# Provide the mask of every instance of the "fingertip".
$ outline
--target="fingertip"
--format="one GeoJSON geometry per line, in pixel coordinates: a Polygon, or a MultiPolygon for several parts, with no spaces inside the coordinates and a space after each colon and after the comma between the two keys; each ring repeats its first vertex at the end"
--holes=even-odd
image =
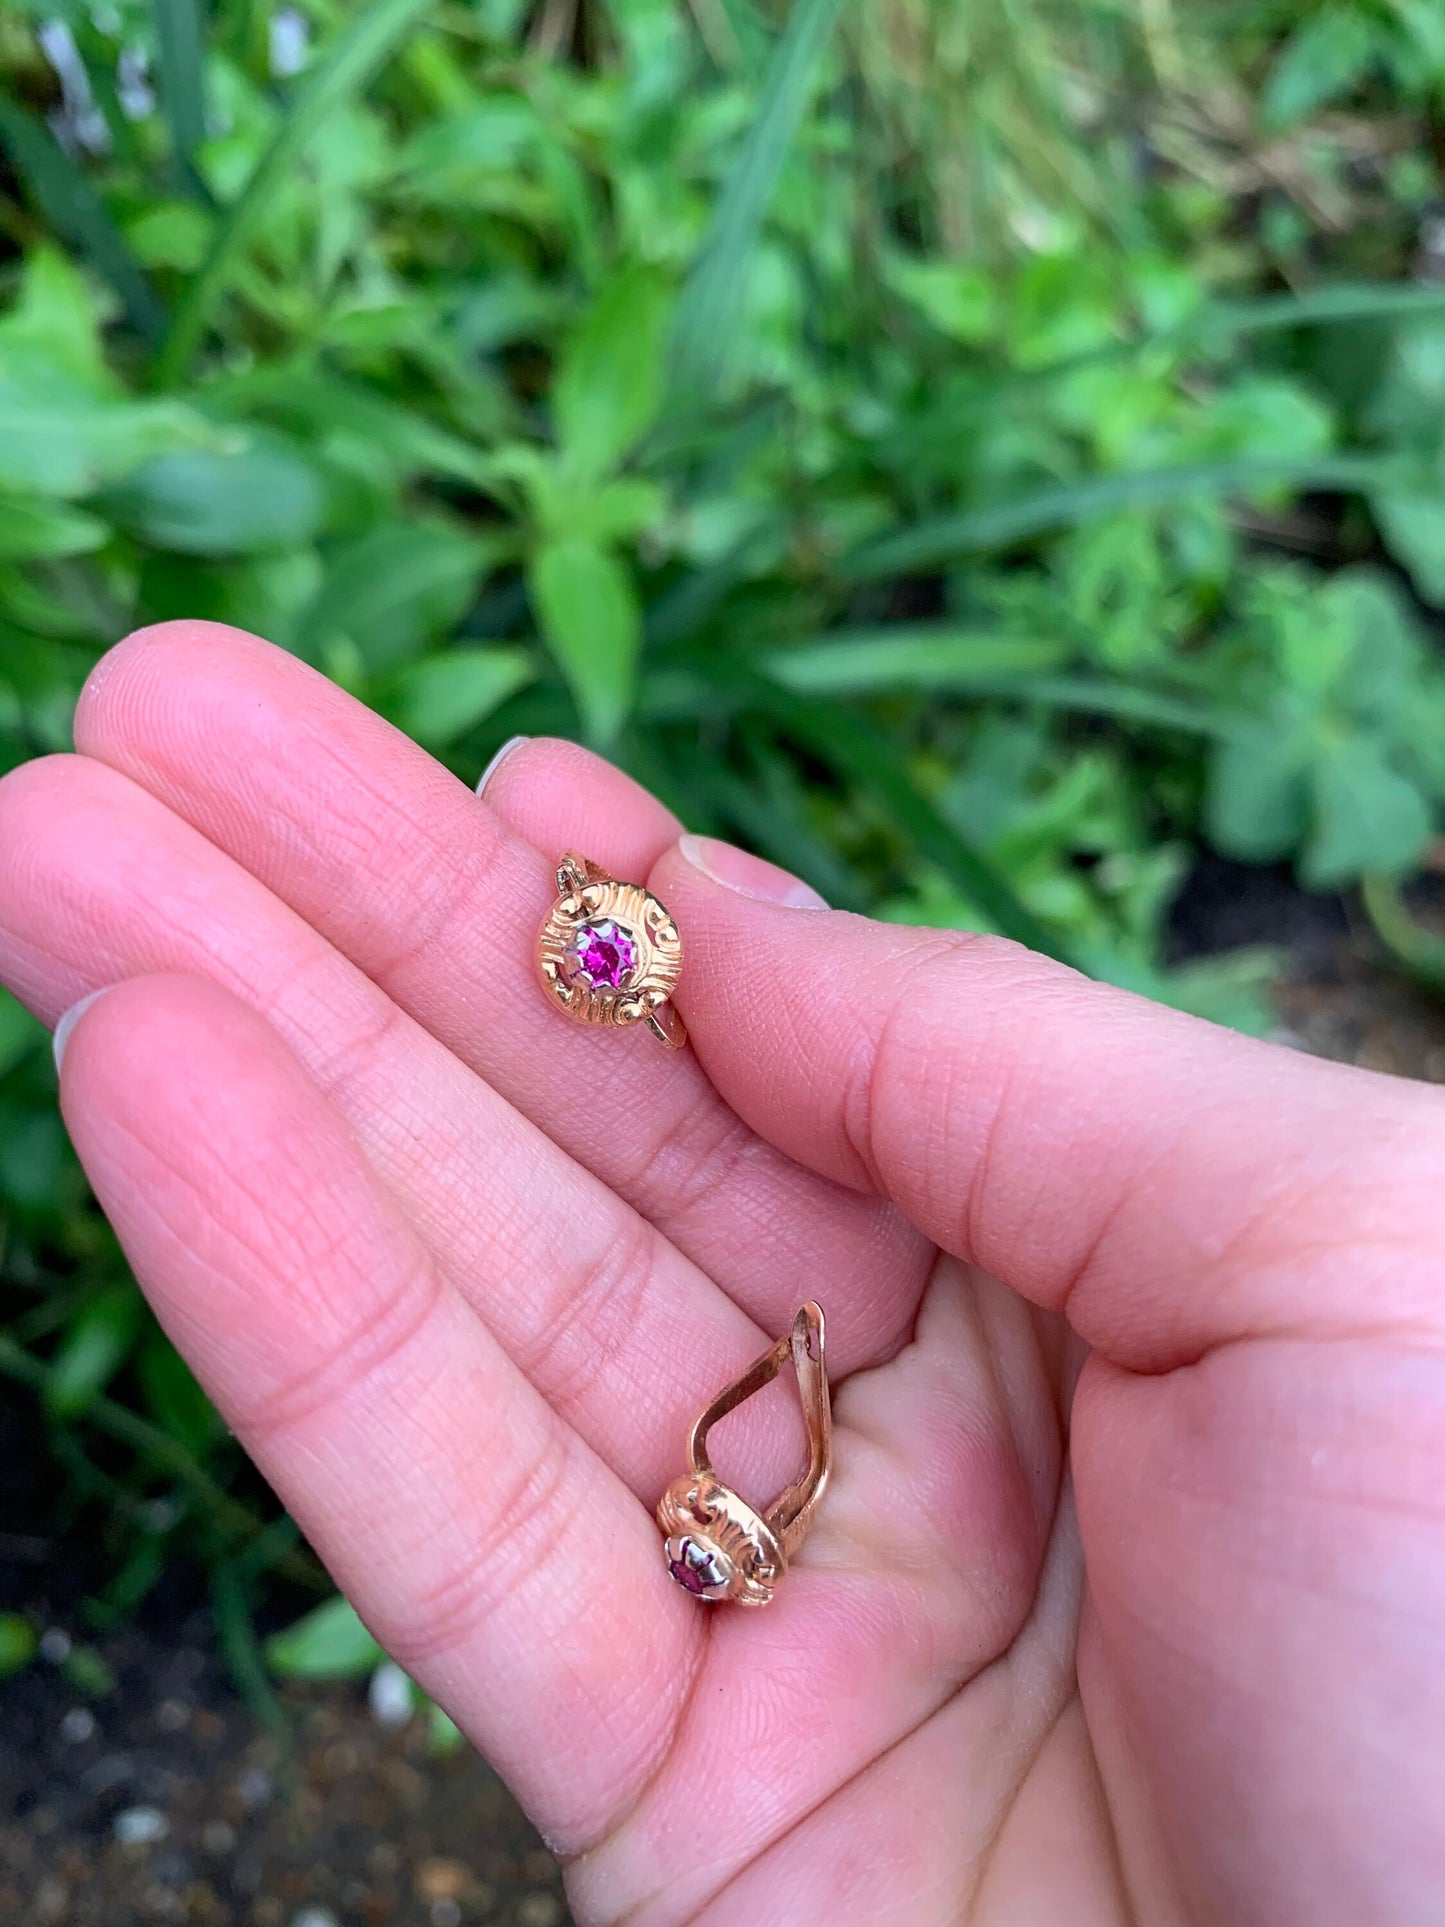
{"type": "Polygon", "coordinates": [[[812,886],[772,862],[716,838],[689,834],[680,838],[676,850],[683,861],[707,881],[744,896],[789,908],[826,910],[831,906],[812,886]]]}
{"type": "Polygon", "coordinates": [[[194,672],[200,662],[232,658],[281,657],[300,669],[300,661],[259,636],[231,625],[201,619],[173,619],[142,626],[115,643],[93,666],[78,696],[73,725],[74,743],[81,753],[103,755],[106,744],[125,726],[116,721],[155,688],[169,689],[178,677],[194,672]]]}
{"type": "Polygon", "coordinates": [[[88,1010],[106,993],[110,986],[103,986],[82,997],[62,1013],[56,1023],[52,1038],[52,1049],[57,1076],[62,1075],[65,1054],[72,1034],[88,1010]]]}
{"type": "Polygon", "coordinates": [[[552,860],[564,849],[575,848],[622,879],[640,880],[680,835],[683,827],[669,809],[624,771],[581,745],[557,737],[518,737],[503,745],[481,776],[477,789],[488,807],[511,832],[552,860]]]}

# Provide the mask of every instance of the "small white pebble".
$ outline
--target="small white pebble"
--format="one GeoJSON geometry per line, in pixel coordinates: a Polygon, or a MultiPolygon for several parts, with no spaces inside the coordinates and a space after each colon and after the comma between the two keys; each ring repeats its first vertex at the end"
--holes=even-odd
{"type": "Polygon", "coordinates": [[[57,1627],[51,1627],[44,1632],[39,1643],[40,1654],[47,1660],[54,1664],[62,1664],[70,1655],[72,1648],[72,1640],[68,1633],[57,1627]]]}
{"type": "Polygon", "coordinates": [[[430,1920],[433,1927],[459,1927],[462,1917],[462,1912],[458,1903],[453,1899],[445,1898],[432,1902],[430,1909],[430,1920]]]}
{"type": "Polygon", "coordinates": [[[69,1710],[60,1721],[60,1732],[63,1739],[71,1743],[80,1743],[92,1738],[96,1729],[96,1720],[88,1708],[76,1707],[69,1710]]]}
{"type": "Polygon", "coordinates": [[[518,1904],[515,1917],[519,1927],[557,1927],[562,1918],[562,1909],[553,1895],[543,1892],[535,1892],[523,1897],[518,1904]]]}
{"type": "Polygon", "coordinates": [[[190,1719],[190,1707],[183,1701],[176,1698],[167,1698],[160,1703],[156,1710],[157,1723],[162,1730],[169,1733],[177,1733],[185,1729],[190,1719]]]}
{"type": "Polygon", "coordinates": [[[204,1825],[201,1836],[202,1844],[207,1852],[219,1856],[229,1854],[236,1846],[237,1836],[234,1828],[223,1820],[212,1820],[204,1825]]]}
{"type": "Polygon", "coordinates": [[[166,1817],[156,1807],[136,1806],[122,1811],[114,1818],[113,1829],[115,1836],[121,1843],[129,1845],[152,1845],[166,1837],[170,1827],[166,1817]]]}
{"type": "Polygon", "coordinates": [[[269,1802],[273,1789],[272,1779],[261,1767],[249,1766],[239,1774],[236,1784],[237,1793],[244,1806],[254,1809],[269,1802]]]}
{"type": "Polygon", "coordinates": [[[307,1907],[293,1917],[290,1927],[340,1927],[337,1917],[327,1909],[314,1907],[307,1907]]]}
{"type": "Polygon", "coordinates": [[[414,1706],[411,1683],[401,1668],[390,1661],[383,1661],[372,1674],[368,1689],[368,1701],[373,1718],[382,1726],[394,1728],[404,1726],[412,1717],[414,1706]]]}

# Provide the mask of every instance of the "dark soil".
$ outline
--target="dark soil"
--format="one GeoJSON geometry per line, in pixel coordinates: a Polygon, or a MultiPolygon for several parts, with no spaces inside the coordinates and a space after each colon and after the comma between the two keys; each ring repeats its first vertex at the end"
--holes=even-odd
{"type": "Polygon", "coordinates": [[[50,1651],[7,1685],[0,1701],[0,1922],[36,1927],[401,1927],[559,1926],[568,1919],[556,1865],[493,1772],[470,1750],[434,1757],[420,1717],[399,1728],[378,1723],[361,1687],[343,1684],[283,1690],[284,1729],[269,1732],[236,1694],[213,1650],[209,1617],[202,1612],[177,1630],[149,1626],[117,1634],[100,1645],[115,1687],[92,1698],[78,1688],[56,1631],[46,1639],[50,1651]]]}
{"type": "MultiPolygon", "coordinates": [[[[383,1725],[359,1685],[288,1687],[280,1694],[284,1724],[269,1729],[238,1696],[217,1654],[196,1580],[170,1576],[141,1612],[142,1624],[99,1640],[94,1648],[113,1685],[65,1643],[80,1633],[96,1555],[70,1534],[49,1541],[31,1477],[45,1462],[24,1414],[0,1414],[0,1476],[10,1529],[0,1534],[1,1603],[40,1612],[52,1626],[44,1654],[0,1691],[0,1923],[50,1927],[469,1927],[488,1922],[557,1927],[568,1920],[556,1865],[494,1774],[470,1751],[433,1756],[424,1720],[383,1725]]],[[[1321,1055],[1445,1083],[1445,1007],[1385,968],[1374,941],[1338,900],[1308,899],[1266,874],[1204,864],[1180,903],[1174,934],[1177,949],[1194,953],[1246,943],[1277,944],[1294,962],[1277,995],[1280,1038],[1321,1055]]]]}

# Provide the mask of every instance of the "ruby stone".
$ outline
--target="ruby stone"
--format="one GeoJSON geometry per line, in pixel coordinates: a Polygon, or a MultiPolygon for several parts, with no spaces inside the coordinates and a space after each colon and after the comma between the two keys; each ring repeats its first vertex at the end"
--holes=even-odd
{"type": "Polygon", "coordinates": [[[567,958],[577,974],[592,988],[619,989],[627,983],[637,964],[637,946],[635,940],[623,926],[609,918],[598,918],[581,925],[567,949],[567,958]]]}

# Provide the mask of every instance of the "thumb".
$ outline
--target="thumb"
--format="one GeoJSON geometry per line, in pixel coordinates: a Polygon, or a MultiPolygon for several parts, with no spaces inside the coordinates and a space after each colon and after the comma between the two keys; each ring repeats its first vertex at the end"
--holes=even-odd
{"type": "Polygon", "coordinates": [[[880,1191],[942,1247],[982,1267],[1036,1303],[1064,1312],[1091,1345],[1134,1370],[1165,1370],[1240,1335],[1438,1321],[1440,1306],[1418,1251],[1439,1238],[1445,1213],[1445,1107],[1434,1088],[1313,1060],[1220,1029],[1087,979],[999,938],[886,925],[826,909],[810,889],[769,864],[710,838],[685,837],[659,860],[650,882],[683,930],[687,958],[678,997],[700,1059],[729,1104],[762,1134],[804,1164],[856,1187],[880,1191]]]}

